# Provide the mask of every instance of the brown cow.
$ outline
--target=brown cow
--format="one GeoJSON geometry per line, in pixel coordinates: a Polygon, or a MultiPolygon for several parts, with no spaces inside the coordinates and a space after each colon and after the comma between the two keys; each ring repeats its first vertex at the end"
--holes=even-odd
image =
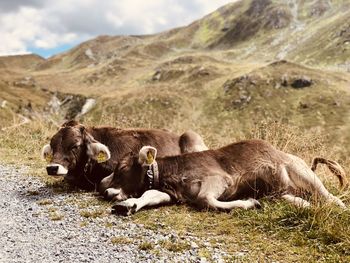
{"type": "MultiPolygon", "coordinates": [[[[138,152],[143,145],[148,144],[154,145],[158,148],[160,156],[179,154],[186,151],[191,148],[196,148],[196,145],[186,145],[191,142],[188,138],[193,132],[188,132],[180,137],[172,132],[156,129],[121,129],[109,127],[87,127],[75,121],[70,121],[65,123],[51,139],[50,144],[43,146],[42,156],[47,160],[48,164],[46,168],[48,175],[56,176],[63,175],[66,181],[81,188],[91,190],[96,189],[101,180],[112,173],[122,157],[129,152],[138,152]],[[180,145],[185,148],[181,151],[180,145]]],[[[202,149],[207,149],[203,142],[202,149]]]]}
{"type": "MultiPolygon", "coordinates": [[[[255,199],[265,196],[272,196],[282,198],[300,207],[307,207],[311,204],[297,195],[308,193],[317,195],[344,208],[344,203],[338,198],[329,193],[315,173],[311,170],[303,160],[293,155],[278,150],[264,140],[247,140],[231,144],[220,149],[191,153],[175,156],[160,158],[155,161],[157,151],[154,147],[146,146],[141,149],[138,156],[125,158],[120,164],[118,170],[115,174],[114,186],[116,194],[114,199],[118,201],[113,207],[113,212],[128,215],[137,211],[143,207],[175,202],[189,203],[199,208],[207,208],[229,210],[237,207],[247,209],[259,207],[259,202],[255,199]]],[[[326,164],[341,177],[345,176],[338,163],[319,158],[314,161],[314,170],[318,162],[326,164]]]]}
{"type": "MultiPolygon", "coordinates": [[[[200,135],[190,130],[181,135],[179,139],[179,145],[182,153],[188,153],[197,151],[201,151],[208,150],[208,149],[200,135]]],[[[99,187],[99,193],[105,197],[105,199],[110,200],[114,198],[114,197],[117,193],[113,187],[114,177],[114,173],[112,173],[101,181],[99,187]]],[[[122,169],[123,169],[123,164],[119,162],[119,166],[116,167],[117,170],[122,169]]],[[[133,152],[129,152],[126,156],[130,156],[133,152]]]]}

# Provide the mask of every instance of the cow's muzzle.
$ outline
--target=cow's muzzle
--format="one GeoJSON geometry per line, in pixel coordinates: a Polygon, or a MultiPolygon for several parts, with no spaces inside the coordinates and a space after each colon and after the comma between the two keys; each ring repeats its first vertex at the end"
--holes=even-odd
{"type": "Polygon", "coordinates": [[[118,190],[113,188],[109,188],[105,190],[103,195],[106,200],[110,200],[114,197],[120,193],[120,190],[118,190]]]}
{"type": "Polygon", "coordinates": [[[122,201],[128,198],[127,197],[123,192],[122,189],[109,188],[107,189],[106,189],[103,195],[106,200],[118,201],[122,201]]]}
{"type": "Polygon", "coordinates": [[[54,176],[65,175],[69,172],[68,171],[66,168],[59,164],[51,164],[46,167],[46,168],[48,175],[54,176]]]}

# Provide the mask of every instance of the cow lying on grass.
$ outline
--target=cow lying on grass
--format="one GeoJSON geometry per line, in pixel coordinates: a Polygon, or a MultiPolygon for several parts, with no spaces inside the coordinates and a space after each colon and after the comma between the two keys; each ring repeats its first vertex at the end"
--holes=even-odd
{"type": "Polygon", "coordinates": [[[81,188],[89,190],[97,189],[101,180],[111,174],[118,165],[122,157],[127,153],[131,151],[138,152],[143,145],[148,144],[155,145],[159,151],[160,156],[174,155],[190,151],[203,150],[207,149],[202,140],[194,142],[190,136],[201,137],[192,131],[184,133],[181,137],[169,131],[154,129],[147,130],[137,129],[121,129],[109,127],[86,127],[75,121],[70,121],[65,123],[51,139],[50,144],[44,146],[42,152],[43,157],[47,160],[48,164],[46,168],[48,175],[57,176],[63,175],[65,180],[70,183],[81,188]]]}
{"type": "MultiPolygon", "coordinates": [[[[200,151],[209,150],[208,149],[200,135],[192,131],[188,131],[180,136],[178,144],[180,148],[181,153],[187,153],[200,151]]],[[[106,200],[112,200],[117,193],[113,187],[114,172],[101,181],[99,185],[99,191],[101,195],[103,195],[106,200]]],[[[124,169],[124,164],[122,161],[124,157],[129,155],[134,151],[129,151],[128,153],[121,156],[115,171],[113,171],[118,173],[119,169],[124,169]]],[[[166,149],[168,149],[168,153],[173,152],[177,149],[177,145],[172,149],[170,149],[171,145],[167,145],[166,149]]],[[[163,156],[172,155],[177,155],[176,153],[170,154],[165,154],[164,149],[162,153],[163,156]]],[[[136,152],[143,146],[138,145],[139,147],[136,152]]],[[[165,145],[160,146],[165,148],[165,145]]]]}
{"type": "MultiPolygon", "coordinates": [[[[160,158],[156,162],[157,151],[154,147],[146,146],[141,149],[138,156],[128,156],[120,164],[113,178],[113,186],[115,195],[113,199],[118,202],[114,204],[112,212],[119,214],[128,215],[136,212],[144,207],[178,202],[183,203],[188,203],[201,209],[206,208],[228,210],[235,208],[249,209],[259,207],[259,202],[255,199],[265,196],[272,196],[283,199],[300,207],[307,207],[311,204],[302,198],[303,194],[308,193],[319,196],[330,202],[334,203],[345,209],[344,203],[338,198],[329,193],[315,173],[311,170],[303,160],[293,155],[278,150],[268,143],[261,140],[247,140],[231,144],[219,149],[160,158]]],[[[318,162],[327,164],[330,169],[339,177],[342,184],[344,173],[342,169],[337,163],[320,158],[316,158],[313,166],[314,170],[318,162]]]]}

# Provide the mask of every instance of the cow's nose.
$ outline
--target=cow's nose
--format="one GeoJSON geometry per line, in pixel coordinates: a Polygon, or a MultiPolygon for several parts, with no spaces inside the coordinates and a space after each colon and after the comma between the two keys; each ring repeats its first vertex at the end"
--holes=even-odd
{"type": "Polygon", "coordinates": [[[47,166],[46,168],[48,175],[57,175],[57,173],[59,168],[58,164],[57,166],[53,165],[55,166],[47,166]]]}
{"type": "Polygon", "coordinates": [[[110,200],[117,196],[118,194],[119,196],[120,190],[112,188],[109,188],[105,190],[103,196],[104,194],[104,198],[107,200],[110,200]]]}
{"type": "Polygon", "coordinates": [[[104,192],[103,197],[104,195],[104,199],[109,200],[112,198],[110,193],[108,192],[110,192],[109,189],[106,189],[104,192]]]}

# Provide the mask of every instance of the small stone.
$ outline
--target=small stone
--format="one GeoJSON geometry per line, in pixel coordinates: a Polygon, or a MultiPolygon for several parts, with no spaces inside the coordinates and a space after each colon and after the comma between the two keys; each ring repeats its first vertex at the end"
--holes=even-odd
{"type": "Polygon", "coordinates": [[[199,247],[193,240],[190,244],[191,246],[191,248],[196,249],[200,248],[199,247]]]}

